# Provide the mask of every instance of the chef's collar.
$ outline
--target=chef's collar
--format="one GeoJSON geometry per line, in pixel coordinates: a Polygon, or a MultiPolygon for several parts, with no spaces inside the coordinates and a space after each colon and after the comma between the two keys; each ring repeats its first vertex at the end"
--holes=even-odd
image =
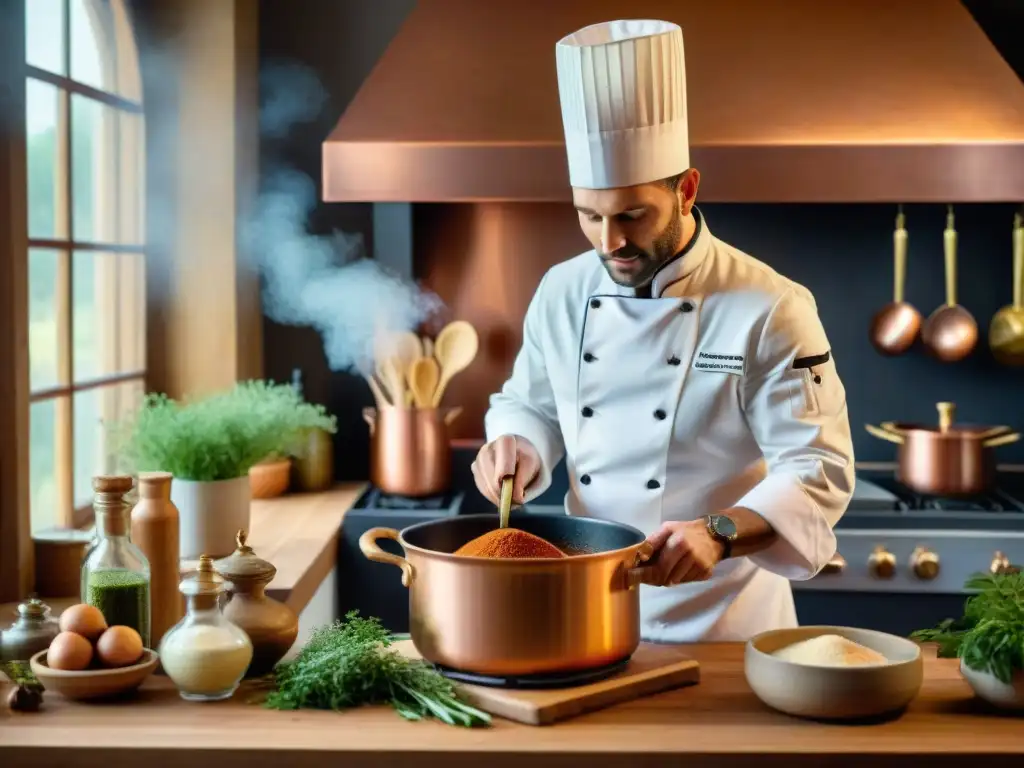
{"type": "Polygon", "coordinates": [[[692,212],[696,223],[695,232],[688,243],[673,259],[662,266],[654,276],[652,286],[651,295],[656,298],[661,297],[669,286],[689,276],[703,261],[709,250],[712,236],[703,220],[703,216],[695,205],[692,212]]]}

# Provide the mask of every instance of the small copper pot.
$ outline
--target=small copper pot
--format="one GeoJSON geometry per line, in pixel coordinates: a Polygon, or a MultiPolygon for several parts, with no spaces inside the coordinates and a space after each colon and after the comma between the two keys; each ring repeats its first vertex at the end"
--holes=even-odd
{"type": "Polygon", "coordinates": [[[652,549],[638,529],[612,522],[554,514],[520,514],[513,517],[512,526],[538,535],[566,551],[587,553],[559,559],[501,559],[452,555],[464,543],[498,527],[498,515],[466,515],[421,523],[401,530],[374,528],[362,534],[359,545],[366,558],[400,567],[403,584],[409,588],[411,637],[419,653],[429,661],[460,671],[493,676],[526,675],[596,669],[631,657],[640,641],[639,589],[646,569],[639,565],[650,558],[652,549]],[[376,543],[380,539],[396,540],[406,556],[387,553],[376,543]]]}
{"type": "Polygon", "coordinates": [[[1007,426],[954,425],[955,404],[943,402],[937,404],[939,423],[935,426],[896,422],[885,422],[880,427],[865,425],[868,432],[874,436],[899,445],[897,479],[908,488],[921,494],[952,497],[975,495],[989,491],[995,484],[996,467],[993,448],[1016,442],[1022,437],[1007,426]]]}
{"type": "Polygon", "coordinates": [[[379,409],[363,408],[363,416],[370,428],[370,481],[385,493],[414,497],[424,497],[448,491],[451,478],[451,450],[447,426],[461,413],[461,407],[451,408],[425,409],[406,407],[383,406],[379,409]]]}

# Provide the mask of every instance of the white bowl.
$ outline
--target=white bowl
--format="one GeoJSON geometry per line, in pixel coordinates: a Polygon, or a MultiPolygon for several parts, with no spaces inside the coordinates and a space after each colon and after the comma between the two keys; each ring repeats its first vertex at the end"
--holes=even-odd
{"type": "Polygon", "coordinates": [[[960,672],[978,697],[995,706],[1003,709],[1024,711],[1024,671],[1016,671],[1009,684],[1004,683],[989,672],[970,669],[961,658],[960,667],[960,672]]]}
{"type": "Polygon", "coordinates": [[[812,719],[833,720],[870,718],[897,713],[906,707],[918,694],[923,680],[923,662],[920,647],[910,640],[873,630],[828,626],[807,626],[764,632],[751,639],[746,646],[744,663],[747,682],[761,701],[773,708],[788,714],[812,719]],[[833,667],[804,665],[774,657],[773,652],[797,642],[828,634],[835,634],[879,652],[890,661],[885,665],[854,667],[833,667]]]}

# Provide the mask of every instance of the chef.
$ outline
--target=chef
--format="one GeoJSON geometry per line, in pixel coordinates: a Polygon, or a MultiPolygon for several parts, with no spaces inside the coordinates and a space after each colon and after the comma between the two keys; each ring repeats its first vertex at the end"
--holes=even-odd
{"type": "Polygon", "coordinates": [[[714,236],[695,202],[701,175],[689,163],[683,36],[680,27],[659,20],[598,23],[569,35],[556,45],[556,64],[573,199],[581,227],[594,249],[552,267],[543,277],[526,313],[522,345],[507,383],[491,399],[485,422],[487,441],[472,465],[476,483],[483,494],[497,503],[501,478],[514,475],[514,501],[525,504],[549,487],[552,470],[564,455],[569,477],[566,513],[626,523],[643,531],[656,551],[641,590],[642,635],[649,641],[744,640],[760,631],[797,625],[790,581],[813,578],[837,551],[833,527],[844,512],[854,486],[854,462],[844,389],[812,295],[803,287],[714,236]]]}

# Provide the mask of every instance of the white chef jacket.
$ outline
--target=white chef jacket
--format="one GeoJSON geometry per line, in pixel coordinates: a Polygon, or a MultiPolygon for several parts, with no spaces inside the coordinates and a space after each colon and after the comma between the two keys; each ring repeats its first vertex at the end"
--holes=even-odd
{"type": "Polygon", "coordinates": [[[641,586],[641,632],[648,641],[744,640],[763,630],[797,625],[790,580],[810,579],[837,551],[833,527],[844,512],[854,488],[854,458],[844,390],[812,296],[807,289],[712,235],[696,208],[697,229],[689,245],[654,276],[651,298],[636,298],[634,290],[613,283],[593,250],[555,266],[545,274],[525,316],[523,343],[508,381],[492,399],[484,421],[488,441],[509,433],[529,439],[541,455],[541,473],[525,492],[527,503],[549,487],[552,469],[565,454],[570,484],[565,500],[566,513],[626,523],[650,535],[665,521],[689,521],[738,505],[763,516],[777,532],[777,540],[765,550],[720,562],[710,580],[667,587],[641,586]]]}

